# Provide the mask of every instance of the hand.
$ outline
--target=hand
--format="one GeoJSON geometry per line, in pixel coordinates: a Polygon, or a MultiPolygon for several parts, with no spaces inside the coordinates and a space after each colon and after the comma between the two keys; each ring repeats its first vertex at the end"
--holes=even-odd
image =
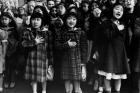
{"type": "Polygon", "coordinates": [[[124,29],[124,25],[118,25],[118,28],[120,31],[124,29]]]}
{"type": "Polygon", "coordinates": [[[127,58],[127,62],[130,62],[130,60],[131,59],[127,58]]]}
{"type": "Polygon", "coordinates": [[[98,59],[99,58],[99,54],[98,51],[96,51],[93,56],[92,58],[94,59],[98,59]]]}
{"type": "Polygon", "coordinates": [[[87,74],[86,71],[86,67],[84,66],[82,66],[82,80],[85,81],[86,81],[87,74]]]}
{"type": "Polygon", "coordinates": [[[54,66],[50,65],[47,67],[51,68],[54,66]]]}
{"type": "Polygon", "coordinates": [[[42,37],[40,37],[36,36],[35,41],[36,44],[39,44],[44,42],[44,38],[42,37]]]}
{"type": "Polygon", "coordinates": [[[71,41],[71,39],[70,39],[67,41],[69,46],[72,47],[74,47],[78,44],[74,41],[71,41]]]}

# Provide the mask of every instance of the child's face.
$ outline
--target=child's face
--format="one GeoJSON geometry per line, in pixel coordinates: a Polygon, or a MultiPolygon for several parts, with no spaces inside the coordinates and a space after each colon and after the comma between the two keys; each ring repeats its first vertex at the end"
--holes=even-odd
{"type": "Polygon", "coordinates": [[[5,16],[3,16],[1,20],[1,21],[4,26],[8,26],[11,21],[11,19],[5,16]]]}
{"type": "Polygon", "coordinates": [[[111,5],[112,4],[115,4],[116,2],[116,0],[110,0],[111,5]]]}
{"type": "Polygon", "coordinates": [[[125,5],[127,8],[131,8],[135,6],[135,0],[125,0],[125,5]]]}
{"type": "Polygon", "coordinates": [[[83,5],[83,9],[86,13],[89,9],[89,5],[86,3],[84,3],[83,5]]]}
{"type": "Polygon", "coordinates": [[[61,0],[55,0],[55,5],[57,5],[61,3],[61,0]]]}
{"type": "Polygon", "coordinates": [[[114,7],[113,10],[113,15],[116,19],[120,19],[123,15],[123,7],[120,5],[118,5],[114,7]]]}
{"type": "Polygon", "coordinates": [[[72,28],[76,26],[77,21],[76,17],[72,16],[69,16],[66,20],[67,26],[71,28],[72,28]]]}
{"type": "Polygon", "coordinates": [[[98,7],[100,6],[96,3],[92,3],[91,9],[92,8],[93,9],[98,7]]]}
{"type": "Polygon", "coordinates": [[[60,15],[64,15],[66,11],[66,8],[62,5],[60,5],[58,9],[59,10],[57,10],[60,15]]]}
{"type": "Polygon", "coordinates": [[[32,20],[31,18],[31,23],[32,27],[36,29],[40,28],[42,23],[42,19],[40,18],[33,18],[32,20]]]}
{"type": "Polygon", "coordinates": [[[20,15],[25,14],[25,12],[24,8],[20,7],[22,8],[19,8],[19,14],[22,14],[20,15]]]}
{"type": "Polygon", "coordinates": [[[49,9],[54,6],[55,6],[55,2],[53,1],[48,1],[48,9],[49,9]]]}
{"type": "Polygon", "coordinates": [[[50,11],[51,16],[55,16],[57,13],[57,9],[56,8],[52,8],[50,11]]]}
{"type": "Polygon", "coordinates": [[[35,6],[35,2],[34,1],[30,1],[28,4],[28,11],[31,15],[32,14],[35,6]]]}
{"type": "Polygon", "coordinates": [[[101,14],[102,10],[101,12],[101,9],[97,8],[94,8],[92,12],[94,16],[95,17],[99,18],[101,14]]]}

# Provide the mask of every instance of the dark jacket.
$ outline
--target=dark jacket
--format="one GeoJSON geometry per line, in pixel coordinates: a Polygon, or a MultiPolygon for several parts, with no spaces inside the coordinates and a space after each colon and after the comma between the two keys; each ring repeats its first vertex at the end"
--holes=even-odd
{"type": "Polygon", "coordinates": [[[116,24],[114,24],[112,20],[106,20],[106,22],[105,20],[96,32],[95,35],[95,43],[97,47],[99,54],[99,70],[100,70],[110,73],[125,74],[130,72],[129,70],[129,66],[127,60],[127,56],[125,48],[125,43],[124,45],[125,39],[125,32],[126,34],[125,30],[121,30],[121,31],[117,28],[116,24]]]}
{"type": "Polygon", "coordinates": [[[140,72],[140,18],[136,18],[136,19],[134,23],[134,32],[132,37],[131,48],[131,59],[132,71],[136,72],[140,72]]]}

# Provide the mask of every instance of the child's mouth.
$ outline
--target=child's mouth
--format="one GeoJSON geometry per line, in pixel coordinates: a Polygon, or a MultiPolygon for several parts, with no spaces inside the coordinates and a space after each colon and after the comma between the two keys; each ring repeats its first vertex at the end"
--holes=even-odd
{"type": "Polygon", "coordinates": [[[115,14],[118,16],[121,16],[121,14],[119,13],[115,14]]]}

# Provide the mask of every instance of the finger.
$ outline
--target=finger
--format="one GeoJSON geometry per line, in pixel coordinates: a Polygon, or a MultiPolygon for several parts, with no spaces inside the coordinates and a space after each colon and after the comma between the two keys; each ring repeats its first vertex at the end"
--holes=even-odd
{"type": "Polygon", "coordinates": [[[39,39],[45,39],[43,37],[39,37],[39,39]]]}
{"type": "Polygon", "coordinates": [[[67,41],[70,42],[72,40],[70,39],[67,41]]]}
{"type": "Polygon", "coordinates": [[[40,43],[43,43],[43,41],[40,41],[40,43]]]}
{"type": "Polygon", "coordinates": [[[46,41],[44,39],[40,39],[41,43],[42,42],[46,41]]]}
{"type": "Polygon", "coordinates": [[[76,44],[76,42],[73,42],[74,47],[76,44]]]}

